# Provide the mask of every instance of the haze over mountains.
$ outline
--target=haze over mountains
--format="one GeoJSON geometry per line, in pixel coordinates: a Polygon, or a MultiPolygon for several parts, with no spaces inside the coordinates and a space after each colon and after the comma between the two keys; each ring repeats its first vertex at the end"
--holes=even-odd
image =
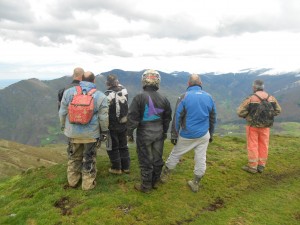
{"type": "MultiPolygon", "coordinates": [[[[23,80],[6,87],[0,90],[0,138],[15,141],[21,143],[33,145],[42,145],[52,143],[64,142],[65,138],[60,131],[57,108],[57,91],[65,86],[72,81],[72,77],[67,76],[56,79],[43,81],[36,79],[23,80]]],[[[261,79],[265,81],[266,91],[275,96],[278,100],[283,109],[282,114],[276,118],[277,122],[283,121],[288,122],[300,122],[300,74],[297,72],[290,72],[272,76],[268,74],[269,69],[261,69],[259,70],[248,70],[237,73],[220,74],[216,75],[211,73],[202,75],[203,89],[211,94],[215,100],[217,106],[218,120],[218,125],[231,123],[238,124],[245,123],[236,116],[236,109],[242,100],[252,92],[251,87],[252,82],[256,79],[261,79]]],[[[125,71],[116,69],[97,75],[96,80],[97,88],[102,91],[106,90],[105,83],[107,75],[112,73],[118,75],[120,82],[128,89],[129,95],[129,102],[139,92],[142,90],[140,81],[143,71],[125,71]]],[[[160,92],[168,97],[171,103],[174,108],[178,96],[187,88],[188,72],[181,72],[165,73],[160,71],[162,80],[161,83],[160,92]]]]}

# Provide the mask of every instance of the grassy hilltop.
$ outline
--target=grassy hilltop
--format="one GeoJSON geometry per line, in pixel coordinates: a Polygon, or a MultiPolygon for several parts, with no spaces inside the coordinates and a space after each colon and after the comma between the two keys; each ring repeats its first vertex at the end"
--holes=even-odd
{"type": "MultiPolygon", "coordinates": [[[[298,137],[271,136],[269,160],[266,170],[263,174],[248,174],[240,169],[247,161],[244,137],[215,137],[214,142],[209,146],[207,160],[207,171],[202,183],[201,191],[197,193],[191,192],[186,184],[187,180],[192,178],[194,162],[192,152],[184,156],[167,184],[161,185],[159,189],[149,194],[142,194],[133,189],[133,184],[139,180],[139,169],[134,145],[130,146],[132,165],[130,175],[115,176],[108,173],[109,160],[106,154],[98,156],[97,166],[98,168],[97,185],[94,190],[85,192],[80,189],[65,189],[66,179],[66,163],[29,171],[20,175],[0,180],[0,224],[129,224],[172,224],[176,225],[191,224],[228,224],[233,225],[272,224],[300,224],[300,143],[298,137]]],[[[164,156],[165,160],[171,150],[172,146],[169,141],[166,141],[164,156]]]]}

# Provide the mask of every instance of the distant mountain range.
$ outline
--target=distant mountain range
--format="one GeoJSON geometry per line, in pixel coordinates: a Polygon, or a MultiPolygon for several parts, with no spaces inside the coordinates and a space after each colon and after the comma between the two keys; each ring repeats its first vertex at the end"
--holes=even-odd
{"type": "Polygon", "coordinates": [[[18,79],[4,79],[0,80],[0,89],[2,89],[10,85],[19,81],[21,80],[18,79]]]}
{"type": "MultiPolygon", "coordinates": [[[[32,145],[41,145],[65,141],[65,137],[60,133],[57,106],[57,91],[65,86],[72,81],[72,77],[66,76],[58,79],[43,81],[36,79],[23,80],[6,87],[0,91],[0,138],[32,145]]],[[[236,109],[243,99],[252,92],[251,84],[256,79],[262,79],[265,83],[266,91],[275,96],[278,100],[283,109],[282,114],[276,118],[276,121],[289,121],[300,122],[300,74],[296,72],[292,72],[275,75],[268,75],[269,69],[262,69],[258,70],[247,70],[236,73],[218,74],[210,73],[202,75],[203,89],[212,95],[215,100],[217,106],[218,120],[218,124],[239,123],[244,122],[236,116],[236,109]]],[[[142,91],[141,84],[141,76],[144,71],[125,71],[117,69],[97,75],[96,80],[97,88],[102,91],[106,90],[105,83],[107,74],[116,74],[119,78],[120,82],[128,89],[129,95],[129,102],[138,92],[142,91]]],[[[167,96],[171,103],[173,108],[178,96],[186,90],[189,72],[181,72],[165,73],[160,71],[162,80],[159,92],[167,96]]]]}

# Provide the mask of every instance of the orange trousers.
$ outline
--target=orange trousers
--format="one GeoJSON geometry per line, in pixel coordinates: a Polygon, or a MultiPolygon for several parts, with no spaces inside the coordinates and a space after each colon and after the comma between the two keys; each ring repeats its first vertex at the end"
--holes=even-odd
{"type": "Polygon", "coordinates": [[[248,157],[248,166],[253,168],[257,168],[258,165],[265,166],[268,157],[269,139],[270,132],[270,128],[255,128],[257,127],[246,126],[247,143],[248,157]]]}

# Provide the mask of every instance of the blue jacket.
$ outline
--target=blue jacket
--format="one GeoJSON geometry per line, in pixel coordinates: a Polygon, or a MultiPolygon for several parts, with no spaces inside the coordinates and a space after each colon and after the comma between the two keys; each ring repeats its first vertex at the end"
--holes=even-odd
{"type": "MultiPolygon", "coordinates": [[[[63,95],[59,112],[60,121],[61,127],[65,127],[64,132],[65,135],[70,138],[82,139],[86,139],[99,138],[100,136],[100,129],[102,132],[108,131],[108,108],[107,97],[101,91],[97,91],[93,94],[94,100],[94,114],[91,120],[88,124],[84,125],[76,124],[70,124],[68,117],[68,104],[72,101],[73,95],[77,93],[76,91],[76,87],[73,87],[66,90],[63,95]]],[[[91,90],[92,88],[96,88],[96,85],[93,83],[85,81],[81,81],[80,84],[82,90],[87,92],[91,90]]]]}
{"type": "Polygon", "coordinates": [[[185,95],[179,100],[181,100],[178,104],[175,114],[175,128],[177,133],[182,137],[191,139],[196,138],[202,137],[209,131],[211,135],[213,134],[216,121],[216,109],[215,104],[210,94],[202,90],[201,86],[189,86],[185,95]]]}

